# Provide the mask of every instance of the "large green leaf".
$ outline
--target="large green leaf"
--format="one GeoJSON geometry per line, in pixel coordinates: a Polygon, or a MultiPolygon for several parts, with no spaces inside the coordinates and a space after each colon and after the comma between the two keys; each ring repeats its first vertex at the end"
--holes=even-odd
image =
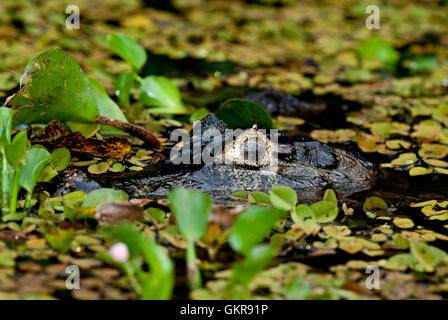
{"type": "Polygon", "coordinates": [[[260,105],[252,101],[240,98],[226,100],[216,113],[216,116],[227,124],[231,128],[249,128],[256,124],[260,128],[265,128],[267,129],[272,128],[272,119],[269,113],[260,105]]]}
{"type": "Polygon", "coordinates": [[[168,197],[172,211],[177,221],[177,224],[182,235],[189,241],[198,241],[205,233],[208,221],[208,217],[212,206],[212,201],[209,195],[199,191],[180,189],[169,191],[168,197]]]}
{"type": "Polygon", "coordinates": [[[147,55],[143,47],[142,47],[131,37],[124,34],[116,34],[108,35],[107,40],[109,47],[113,50],[122,58],[133,66],[137,70],[141,68],[145,64],[147,59],[147,55]]]}
{"type": "Polygon", "coordinates": [[[88,79],[82,71],[79,65],[64,51],[56,49],[51,49],[41,54],[32,60],[28,65],[22,78],[22,84],[21,88],[7,103],[17,110],[13,120],[14,124],[47,123],[53,120],[71,121],[78,122],[94,122],[96,116],[99,115],[95,94],[90,84],[88,79]]]}

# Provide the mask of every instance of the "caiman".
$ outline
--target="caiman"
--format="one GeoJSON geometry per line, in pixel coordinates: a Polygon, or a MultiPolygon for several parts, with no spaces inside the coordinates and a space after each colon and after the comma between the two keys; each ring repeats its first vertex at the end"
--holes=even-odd
{"type": "Polygon", "coordinates": [[[140,172],[129,174],[109,174],[97,180],[102,187],[111,187],[123,190],[134,198],[163,197],[171,189],[180,187],[208,192],[218,202],[223,203],[229,200],[232,194],[238,191],[268,191],[273,187],[279,185],[288,186],[298,191],[300,199],[314,199],[326,189],[331,188],[344,196],[370,188],[375,180],[375,169],[372,164],[345,150],[315,141],[299,141],[289,138],[287,142],[273,143],[269,137],[255,128],[245,131],[230,143],[225,144],[224,137],[203,138],[204,134],[209,128],[224,135],[227,125],[211,114],[194,125],[192,132],[195,132],[195,127],[200,125],[199,135],[190,135],[188,148],[180,149],[177,156],[172,156],[140,172]],[[194,142],[203,150],[211,145],[218,146],[222,143],[221,162],[198,163],[193,146],[194,142]],[[195,164],[177,164],[182,156],[195,164]]]}

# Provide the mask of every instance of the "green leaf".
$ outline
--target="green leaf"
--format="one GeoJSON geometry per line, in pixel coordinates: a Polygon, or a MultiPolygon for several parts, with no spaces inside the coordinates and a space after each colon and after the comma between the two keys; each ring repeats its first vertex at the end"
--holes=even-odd
{"type": "Polygon", "coordinates": [[[18,212],[10,213],[2,217],[2,221],[4,222],[15,221],[19,221],[26,217],[27,213],[24,211],[22,212],[18,212]]]}
{"type": "Polygon", "coordinates": [[[140,247],[140,243],[142,235],[132,224],[128,223],[123,223],[117,226],[113,226],[103,227],[102,230],[107,237],[111,240],[117,242],[121,242],[125,243],[128,248],[130,254],[130,258],[133,259],[137,257],[141,253],[140,247]]]}
{"type": "Polygon", "coordinates": [[[190,122],[193,123],[198,120],[201,120],[207,116],[210,112],[207,108],[204,107],[197,110],[197,111],[190,116],[190,122]]]}
{"type": "Polygon", "coordinates": [[[334,202],[326,201],[320,201],[311,205],[310,206],[311,210],[315,213],[317,222],[320,223],[324,223],[332,221],[337,217],[338,213],[338,209],[337,204],[336,206],[334,202]]]}
{"type": "Polygon", "coordinates": [[[270,193],[270,201],[274,207],[280,210],[291,211],[296,206],[298,201],[296,192],[292,189],[288,187],[284,186],[276,186],[271,189],[269,193],[270,193]]]}
{"type": "Polygon", "coordinates": [[[275,249],[268,245],[259,245],[250,249],[247,253],[245,259],[241,262],[236,263],[233,267],[233,273],[231,281],[239,283],[243,285],[247,285],[251,281],[255,275],[267,267],[272,259],[275,255],[275,249]]]}
{"type": "Polygon", "coordinates": [[[131,71],[125,71],[116,78],[114,82],[115,92],[116,96],[117,96],[121,104],[127,108],[131,107],[130,106],[130,93],[135,81],[135,73],[131,71]]]}
{"type": "Polygon", "coordinates": [[[102,188],[97,190],[91,191],[86,197],[81,207],[95,207],[102,203],[108,203],[124,201],[128,201],[128,195],[124,191],[111,189],[112,188],[102,188]]]}
{"type": "Polygon", "coordinates": [[[48,233],[44,233],[45,238],[52,248],[62,253],[66,253],[70,248],[71,242],[74,238],[75,234],[75,232],[73,228],[69,228],[71,229],[63,230],[59,229],[58,228],[56,232],[48,233]]]}
{"type": "Polygon", "coordinates": [[[335,193],[332,189],[327,189],[324,194],[322,200],[327,201],[333,202],[337,207],[338,203],[337,197],[335,193]]]}
{"type": "Polygon", "coordinates": [[[47,182],[58,175],[58,171],[57,171],[52,167],[49,165],[47,165],[42,171],[38,178],[37,182],[47,182]]]}
{"type": "Polygon", "coordinates": [[[133,66],[137,70],[141,69],[145,64],[147,60],[147,55],[145,50],[133,38],[124,34],[118,33],[116,34],[108,35],[107,40],[108,46],[114,51],[123,59],[133,66]]]}
{"type": "Polygon", "coordinates": [[[265,238],[270,230],[271,230],[275,222],[281,216],[281,211],[273,208],[255,206],[247,209],[240,213],[231,229],[229,240],[230,246],[236,251],[244,255],[248,254],[251,249],[265,238]]]}
{"type": "Polygon", "coordinates": [[[26,190],[31,193],[33,191],[38,179],[44,168],[50,160],[50,155],[48,151],[41,148],[33,148],[25,152],[25,156],[24,163],[20,167],[20,175],[19,182],[20,186],[26,190]]]}
{"type": "Polygon", "coordinates": [[[128,248],[130,255],[130,259],[135,261],[142,255],[149,267],[150,273],[145,272],[138,268],[135,272],[140,283],[142,291],[140,297],[142,299],[156,300],[165,299],[170,299],[174,285],[174,266],[165,248],[159,245],[152,239],[147,238],[135,227],[128,223],[124,223],[118,226],[102,228],[105,235],[112,240],[125,243],[128,248]]]}
{"type": "Polygon", "coordinates": [[[271,204],[270,196],[267,194],[263,192],[259,192],[256,191],[249,193],[248,200],[251,203],[271,204]]]}
{"type": "Polygon", "coordinates": [[[410,254],[397,254],[386,260],[385,268],[392,270],[405,270],[412,265],[416,263],[416,259],[410,254]]]}
{"type": "Polygon", "coordinates": [[[171,209],[176,219],[180,233],[185,237],[187,241],[196,241],[202,238],[205,233],[208,221],[208,217],[210,213],[212,205],[212,201],[209,195],[199,191],[180,189],[170,190],[167,197],[170,203],[171,209]]]}
{"type": "Polygon", "coordinates": [[[382,199],[381,198],[376,196],[372,196],[372,197],[367,198],[363,205],[363,210],[366,212],[373,211],[377,209],[383,210],[387,210],[388,207],[386,202],[382,199]]]}
{"type": "Polygon", "coordinates": [[[411,59],[410,59],[408,68],[411,72],[411,74],[427,74],[431,73],[438,67],[438,63],[437,58],[433,55],[424,55],[422,56],[418,56],[411,59]]]}
{"type": "Polygon", "coordinates": [[[166,300],[170,299],[173,291],[175,277],[174,276],[174,265],[167,251],[164,247],[157,245],[153,239],[149,239],[142,236],[140,242],[140,248],[146,261],[150,268],[150,274],[136,273],[142,283],[142,294],[140,298],[144,300],[166,300]]]}
{"type": "Polygon", "coordinates": [[[0,144],[5,145],[11,143],[11,132],[13,117],[13,113],[11,109],[6,107],[0,107],[0,144]]]}
{"type": "Polygon", "coordinates": [[[21,131],[14,136],[12,143],[6,146],[5,149],[6,154],[6,158],[9,163],[14,169],[18,168],[24,156],[26,147],[28,143],[27,132],[25,131],[21,131]]]}
{"type": "Polygon", "coordinates": [[[380,38],[375,37],[368,39],[361,43],[358,49],[358,51],[362,59],[364,64],[368,67],[372,66],[376,67],[378,63],[384,68],[393,71],[395,68],[397,63],[400,58],[400,54],[394,47],[384,40],[380,38]]]}
{"type": "Polygon", "coordinates": [[[62,171],[67,168],[70,162],[71,158],[71,154],[69,150],[65,148],[56,148],[51,154],[51,159],[50,163],[51,167],[57,171],[62,171]]]}
{"type": "Polygon", "coordinates": [[[239,98],[226,100],[216,113],[216,116],[227,124],[229,128],[251,128],[255,123],[260,128],[264,128],[268,129],[272,128],[272,119],[269,113],[260,105],[250,100],[239,98]]]}
{"type": "Polygon", "coordinates": [[[297,224],[305,226],[316,224],[316,216],[312,209],[309,207],[305,205],[301,204],[296,207],[295,212],[293,210],[291,213],[292,220],[297,224]]]}
{"type": "Polygon", "coordinates": [[[41,54],[32,60],[28,65],[22,78],[22,84],[21,88],[8,103],[16,110],[13,121],[14,125],[23,124],[40,123],[45,124],[53,120],[57,120],[79,122],[95,122],[95,118],[99,113],[94,93],[88,79],[82,71],[80,67],[66,52],[56,49],[51,49],[41,54]]]}
{"type": "Polygon", "coordinates": [[[442,262],[444,258],[448,256],[446,252],[436,247],[428,245],[425,243],[417,241],[413,241],[410,245],[410,251],[413,257],[424,265],[426,271],[432,272],[434,269],[434,267],[438,266],[440,262],[442,262]]]}
{"type": "Polygon", "coordinates": [[[168,78],[160,76],[146,76],[141,83],[141,88],[140,101],[147,106],[154,107],[149,109],[150,113],[173,114],[177,114],[188,113],[188,110],[184,106],[182,102],[179,90],[168,78]]]}
{"type": "MultiPolygon", "coordinates": [[[[89,77],[90,84],[93,89],[96,102],[98,110],[100,115],[122,121],[123,122],[128,122],[126,118],[121,110],[115,102],[110,98],[105,90],[101,84],[97,81],[89,77]]],[[[122,131],[110,126],[102,126],[102,131],[116,133],[122,131]]]]}

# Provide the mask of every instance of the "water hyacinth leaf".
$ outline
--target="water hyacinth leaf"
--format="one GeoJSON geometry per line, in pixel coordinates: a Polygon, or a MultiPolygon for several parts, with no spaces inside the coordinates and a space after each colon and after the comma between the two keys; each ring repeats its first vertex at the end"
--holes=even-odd
{"type": "Polygon", "coordinates": [[[253,192],[251,192],[248,197],[248,201],[251,203],[269,204],[271,203],[270,196],[267,194],[263,192],[259,192],[255,191],[253,192]]]}
{"type": "Polygon", "coordinates": [[[160,76],[146,76],[141,83],[140,101],[145,105],[151,107],[149,110],[151,113],[164,114],[182,114],[189,113],[182,102],[180,93],[177,87],[168,78],[160,76]]]}
{"type": "Polygon", "coordinates": [[[54,232],[45,232],[44,234],[45,238],[52,248],[64,254],[65,253],[70,249],[70,245],[73,239],[74,239],[75,233],[74,229],[71,228],[66,230],[58,229],[54,232]]]}
{"type": "Polygon", "coordinates": [[[405,66],[410,70],[411,74],[427,74],[431,73],[437,68],[438,64],[437,58],[433,55],[421,55],[423,56],[418,56],[408,60],[409,61],[404,61],[405,66]]]}
{"type": "Polygon", "coordinates": [[[245,210],[238,216],[231,229],[231,232],[229,238],[229,244],[234,250],[244,255],[248,254],[251,249],[265,238],[273,226],[275,222],[281,215],[281,211],[271,208],[254,206],[245,210]]]}
{"type": "Polygon", "coordinates": [[[442,160],[434,159],[423,159],[423,161],[429,165],[436,167],[448,168],[448,162],[442,160]]]}
{"type": "Polygon", "coordinates": [[[332,221],[337,217],[339,210],[337,206],[334,202],[326,201],[320,201],[311,205],[310,204],[310,209],[315,213],[316,219],[318,223],[324,223],[332,221]]]}
{"type": "Polygon", "coordinates": [[[398,158],[391,161],[391,164],[395,166],[406,166],[411,165],[417,162],[418,160],[417,156],[413,153],[401,153],[398,158]]]}
{"type": "Polygon", "coordinates": [[[322,200],[331,202],[334,203],[337,207],[338,203],[338,202],[336,194],[332,189],[327,189],[324,194],[322,200]]]}
{"type": "Polygon", "coordinates": [[[131,107],[130,106],[130,93],[135,81],[135,73],[130,71],[125,71],[117,77],[114,81],[115,93],[119,100],[121,104],[127,108],[131,107]]]}
{"type": "Polygon", "coordinates": [[[44,52],[32,60],[27,66],[21,82],[21,89],[11,97],[8,103],[15,111],[13,124],[24,124],[40,123],[45,124],[56,119],[64,121],[84,122],[93,122],[99,113],[94,93],[91,87],[88,79],[79,66],[66,52],[56,49],[52,49],[44,52]]]}
{"type": "Polygon", "coordinates": [[[414,132],[410,135],[413,137],[417,138],[421,140],[432,141],[434,141],[438,140],[442,128],[441,124],[435,121],[431,120],[424,120],[419,123],[415,125],[414,126],[414,132]]]}
{"type": "Polygon", "coordinates": [[[148,263],[150,270],[150,274],[143,274],[142,272],[136,273],[142,283],[142,293],[140,298],[144,300],[167,300],[171,298],[174,285],[174,265],[166,249],[156,243],[153,239],[149,239],[142,236],[140,239],[140,248],[147,263],[148,263]]]}
{"type": "Polygon", "coordinates": [[[372,197],[367,198],[363,205],[363,210],[366,211],[373,211],[378,209],[383,210],[387,210],[388,207],[386,202],[382,199],[381,198],[376,196],[372,196],[372,197]]]}
{"type": "Polygon", "coordinates": [[[448,169],[444,168],[436,168],[438,167],[434,168],[434,170],[438,173],[439,173],[443,174],[448,175],[448,169]]]}
{"type": "Polygon", "coordinates": [[[431,216],[429,219],[432,220],[437,220],[444,221],[448,220],[448,212],[446,212],[446,210],[440,212],[441,214],[431,216]]]}
{"type": "Polygon", "coordinates": [[[316,218],[315,214],[311,208],[305,205],[301,204],[296,207],[295,212],[291,212],[291,216],[294,223],[305,226],[305,227],[316,224],[316,218]]]}
{"type": "Polygon", "coordinates": [[[102,203],[108,203],[126,201],[128,200],[128,195],[124,191],[107,188],[102,188],[90,192],[86,197],[83,202],[82,207],[95,207],[102,203]]]}
{"type": "Polygon", "coordinates": [[[328,225],[327,225],[323,227],[323,231],[330,237],[338,239],[338,238],[342,238],[346,237],[351,234],[351,230],[346,226],[328,225]]]}
{"type": "Polygon", "coordinates": [[[123,242],[128,248],[130,255],[131,259],[135,258],[139,255],[140,251],[140,244],[141,234],[134,226],[129,223],[123,223],[117,226],[109,226],[101,228],[103,232],[111,241],[118,242],[123,242]]]}
{"type": "Polygon", "coordinates": [[[25,131],[21,131],[15,135],[11,143],[5,147],[6,157],[8,162],[13,168],[17,169],[24,156],[26,148],[28,143],[27,132],[25,131]]]}
{"type": "Polygon", "coordinates": [[[405,270],[412,265],[416,263],[416,260],[412,254],[397,254],[387,260],[384,267],[387,269],[392,270],[399,270],[403,271],[405,270]]]}
{"type": "Polygon", "coordinates": [[[445,158],[448,154],[448,146],[443,145],[439,144],[422,144],[421,147],[418,152],[419,156],[423,158],[432,158],[441,159],[445,158]]]}
{"type": "Polygon", "coordinates": [[[11,133],[13,117],[13,113],[11,109],[6,107],[0,107],[0,143],[3,145],[10,143],[11,143],[11,133]]]}
{"type": "Polygon", "coordinates": [[[88,172],[94,174],[101,174],[107,171],[109,168],[110,167],[108,163],[106,162],[101,162],[97,164],[91,164],[88,168],[88,172]]]}
{"type": "Polygon", "coordinates": [[[393,221],[394,225],[400,228],[404,229],[408,229],[414,227],[414,223],[411,219],[407,218],[394,218],[393,221]]]}
{"type": "Polygon", "coordinates": [[[107,40],[108,46],[115,52],[123,59],[133,66],[137,70],[141,69],[145,64],[147,60],[147,56],[146,52],[143,47],[140,46],[136,40],[129,36],[121,33],[114,34],[108,35],[107,40]]]}
{"type": "MultiPolygon", "coordinates": [[[[124,122],[128,122],[126,118],[123,113],[115,102],[110,98],[105,90],[101,84],[94,79],[90,78],[88,79],[93,90],[98,110],[100,115],[114,119],[124,122]]],[[[111,133],[118,133],[122,131],[110,126],[106,126],[102,125],[101,127],[101,131],[111,133]]]]}
{"type": "Polygon", "coordinates": [[[170,203],[171,209],[176,219],[179,230],[184,237],[189,241],[196,241],[200,239],[204,236],[206,229],[209,215],[211,211],[212,203],[210,196],[205,193],[199,191],[180,189],[170,190],[167,197],[170,203]]]}
{"type": "Polygon", "coordinates": [[[39,176],[37,181],[40,182],[47,182],[49,181],[58,175],[58,171],[57,171],[50,165],[46,165],[39,176]]]}
{"type": "Polygon", "coordinates": [[[31,193],[33,190],[41,173],[45,166],[49,163],[50,159],[50,153],[46,150],[39,148],[33,148],[25,152],[24,162],[20,167],[20,175],[19,182],[20,186],[26,190],[31,193]]]}
{"type": "Polygon", "coordinates": [[[417,176],[430,174],[433,172],[433,168],[418,167],[414,167],[409,170],[409,175],[412,176],[417,176]]]}
{"type": "Polygon", "coordinates": [[[271,202],[274,207],[280,210],[289,211],[294,209],[298,201],[296,192],[292,189],[288,187],[284,186],[276,186],[271,189],[269,193],[271,202]]]}
{"type": "Polygon", "coordinates": [[[244,191],[237,191],[238,192],[234,192],[232,195],[232,197],[243,199],[246,199],[248,197],[246,192],[244,191]]]}
{"type": "Polygon", "coordinates": [[[239,98],[231,99],[224,102],[220,108],[216,113],[216,116],[227,124],[229,128],[251,128],[254,124],[261,128],[269,129],[272,128],[272,119],[269,113],[260,105],[250,100],[239,98]]]}
{"type": "Polygon", "coordinates": [[[417,241],[412,241],[410,247],[410,251],[414,258],[416,258],[420,263],[424,265],[427,271],[432,272],[437,265],[441,262],[447,257],[447,253],[440,249],[436,247],[428,245],[425,243],[417,241]]]}
{"type": "Polygon", "coordinates": [[[53,169],[57,171],[62,171],[67,168],[70,162],[71,156],[70,152],[68,149],[64,148],[56,148],[51,154],[51,159],[50,164],[53,169]]]}
{"type": "Polygon", "coordinates": [[[245,259],[241,262],[234,264],[233,270],[232,281],[245,285],[251,281],[255,275],[267,267],[275,254],[275,249],[268,245],[259,245],[250,249],[247,253],[245,259]]]}
{"type": "Polygon", "coordinates": [[[367,67],[374,67],[372,68],[382,67],[390,71],[394,71],[397,63],[400,58],[400,53],[390,44],[386,41],[382,39],[377,37],[373,37],[362,42],[359,47],[358,51],[363,62],[367,67]]]}

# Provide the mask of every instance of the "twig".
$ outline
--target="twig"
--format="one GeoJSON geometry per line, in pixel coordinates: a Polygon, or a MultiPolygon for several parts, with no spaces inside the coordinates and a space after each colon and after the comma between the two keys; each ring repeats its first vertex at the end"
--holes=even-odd
{"type": "Polygon", "coordinates": [[[145,128],[129,123],[124,122],[114,119],[107,117],[101,116],[97,116],[96,119],[99,124],[112,126],[142,140],[147,143],[151,146],[160,150],[164,150],[163,146],[159,143],[161,142],[147,130],[145,128]]]}

